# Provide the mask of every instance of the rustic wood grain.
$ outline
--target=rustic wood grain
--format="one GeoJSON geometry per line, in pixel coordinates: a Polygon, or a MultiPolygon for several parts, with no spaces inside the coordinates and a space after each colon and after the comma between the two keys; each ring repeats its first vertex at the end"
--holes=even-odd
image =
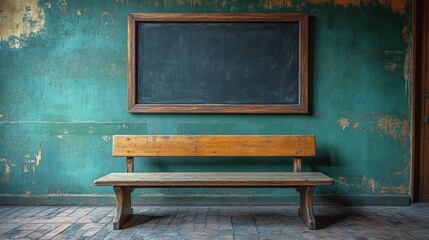
{"type": "Polygon", "coordinates": [[[301,13],[235,13],[169,13],[130,13],[129,17],[137,21],[160,22],[296,22],[296,21],[307,17],[308,18],[307,14],[301,13]]]}
{"type": "Polygon", "coordinates": [[[429,201],[429,123],[425,123],[424,118],[429,115],[429,98],[425,98],[425,92],[429,92],[429,5],[428,1],[420,1],[418,7],[420,11],[421,23],[417,30],[420,34],[416,37],[420,41],[417,47],[420,50],[418,54],[419,58],[416,63],[416,66],[420,72],[415,81],[418,88],[420,86],[422,87],[415,93],[421,95],[420,100],[416,107],[420,107],[421,111],[421,115],[417,114],[416,115],[420,120],[419,132],[421,136],[417,143],[420,143],[420,162],[419,166],[420,174],[419,190],[421,195],[419,200],[429,201]]]}
{"type": "Polygon", "coordinates": [[[298,214],[300,217],[306,224],[310,230],[315,230],[316,228],[316,223],[314,215],[313,206],[313,194],[315,189],[313,185],[309,187],[301,187],[297,188],[297,190],[300,194],[300,207],[298,211],[298,214]]]}
{"type": "Polygon", "coordinates": [[[291,113],[308,113],[308,29],[309,25],[308,15],[303,13],[256,13],[224,14],[212,13],[208,14],[156,13],[130,13],[128,16],[128,111],[134,113],[238,113],[248,113],[255,114],[272,113],[276,114],[291,113]],[[299,73],[300,89],[299,104],[294,105],[282,104],[182,104],[137,104],[136,93],[137,80],[136,75],[137,71],[136,52],[136,27],[138,22],[299,22],[299,73]]]}
{"type": "Polygon", "coordinates": [[[263,136],[247,135],[218,135],[214,136],[206,135],[142,135],[135,136],[131,135],[113,136],[113,156],[124,156],[128,157],[143,156],[294,156],[298,157],[307,156],[314,156],[316,152],[315,147],[315,140],[314,136],[267,135],[263,136]]]}
{"type": "Polygon", "coordinates": [[[127,86],[128,96],[127,103],[128,107],[128,111],[132,111],[132,108],[137,104],[136,97],[136,63],[135,59],[136,59],[135,51],[136,47],[135,44],[136,44],[135,40],[136,33],[135,35],[136,27],[136,20],[130,16],[128,16],[128,82],[127,86]]]}
{"type": "Polygon", "coordinates": [[[131,217],[133,213],[133,209],[131,207],[131,193],[133,192],[134,188],[128,187],[115,187],[117,186],[113,187],[113,188],[115,192],[116,202],[116,213],[115,217],[113,221],[113,229],[116,230],[120,229],[127,220],[131,217]]]}
{"type": "Polygon", "coordinates": [[[283,172],[149,172],[143,173],[111,173],[94,181],[94,185],[99,186],[122,186],[155,188],[156,187],[291,187],[304,186],[333,185],[333,179],[319,172],[305,172],[301,173],[283,172]]]}

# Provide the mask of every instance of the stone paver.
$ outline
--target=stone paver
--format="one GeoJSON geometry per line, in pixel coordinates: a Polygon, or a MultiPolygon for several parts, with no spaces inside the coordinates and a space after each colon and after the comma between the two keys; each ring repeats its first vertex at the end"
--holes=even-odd
{"type": "Polygon", "coordinates": [[[112,222],[115,212],[114,207],[94,206],[22,206],[0,205],[0,239],[247,239],[398,239],[429,239],[429,203],[419,203],[406,207],[392,207],[358,206],[352,207],[332,205],[320,206],[315,206],[315,210],[318,230],[308,230],[297,214],[297,206],[133,206],[135,214],[126,224],[128,228],[121,230],[112,230],[112,222]]]}

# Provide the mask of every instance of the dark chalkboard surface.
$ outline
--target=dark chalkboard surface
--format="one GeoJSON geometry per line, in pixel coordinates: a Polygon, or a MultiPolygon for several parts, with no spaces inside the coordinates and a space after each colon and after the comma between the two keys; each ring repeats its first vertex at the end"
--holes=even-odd
{"type": "Polygon", "coordinates": [[[298,23],[290,23],[138,23],[138,34],[140,38],[138,44],[138,103],[156,103],[179,104],[196,103],[203,104],[230,103],[253,104],[297,104],[299,99],[298,66],[298,52],[299,46],[298,23]]]}
{"type": "MultiPolygon", "coordinates": [[[[183,21],[178,17],[161,20],[147,19],[148,14],[144,14],[143,21],[142,16],[133,23],[134,37],[131,61],[134,60],[131,67],[133,78],[132,108],[139,109],[159,107],[160,111],[146,111],[150,112],[244,112],[238,109],[260,108],[257,112],[307,112],[306,99],[306,71],[303,67],[302,24],[301,20],[304,16],[294,21],[290,17],[283,21],[278,16],[271,21],[251,19],[252,14],[240,14],[236,23],[233,19],[214,18],[210,20],[206,18],[190,19],[191,13],[183,21]],[[267,110],[273,107],[279,109],[265,111],[264,106],[267,110]],[[299,110],[290,111],[294,107],[299,110]]],[[[272,18],[273,14],[263,16],[272,18]]],[[[247,110],[245,112],[256,112],[247,110]]]]}

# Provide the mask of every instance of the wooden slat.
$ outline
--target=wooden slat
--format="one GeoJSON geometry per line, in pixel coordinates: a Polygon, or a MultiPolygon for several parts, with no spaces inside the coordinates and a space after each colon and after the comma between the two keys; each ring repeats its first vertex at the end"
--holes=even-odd
{"type": "Polygon", "coordinates": [[[150,173],[111,173],[94,181],[94,185],[99,186],[119,186],[142,187],[289,187],[304,186],[333,185],[333,179],[321,173],[317,172],[294,173],[290,172],[217,172],[152,172],[150,173]]]}
{"type": "Polygon", "coordinates": [[[127,136],[113,136],[113,156],[123,156],[127,157],[144,156],[297,156],[301,157],[306,156],[314,156],[316,152],[315,147],[315,140],[314,136],[269,135],[216,135],[212,136],[208,135],[143,135],[136,136],[131,135],[127,136]]]}

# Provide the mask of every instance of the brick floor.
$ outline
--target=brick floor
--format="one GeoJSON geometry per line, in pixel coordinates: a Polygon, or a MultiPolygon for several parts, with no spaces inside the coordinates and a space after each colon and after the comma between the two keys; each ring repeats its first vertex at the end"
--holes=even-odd
{"type": "Polygon", "coordinates": [[[112,221],[115,213],[113,207],[75,206],[22,206],[0,205],[0,239],[247,239],[386,239],[429,239],[429,203],[418,203],[408,207],[350,207],[330,205],[326,206],[315,206],[315,210],[318,229],[312,231],[307,228],[297,215],[297,206],[144,206],[134,206],[135,216],[127,222],[128,227],[123,230],[112,230],[112,221]]]}

